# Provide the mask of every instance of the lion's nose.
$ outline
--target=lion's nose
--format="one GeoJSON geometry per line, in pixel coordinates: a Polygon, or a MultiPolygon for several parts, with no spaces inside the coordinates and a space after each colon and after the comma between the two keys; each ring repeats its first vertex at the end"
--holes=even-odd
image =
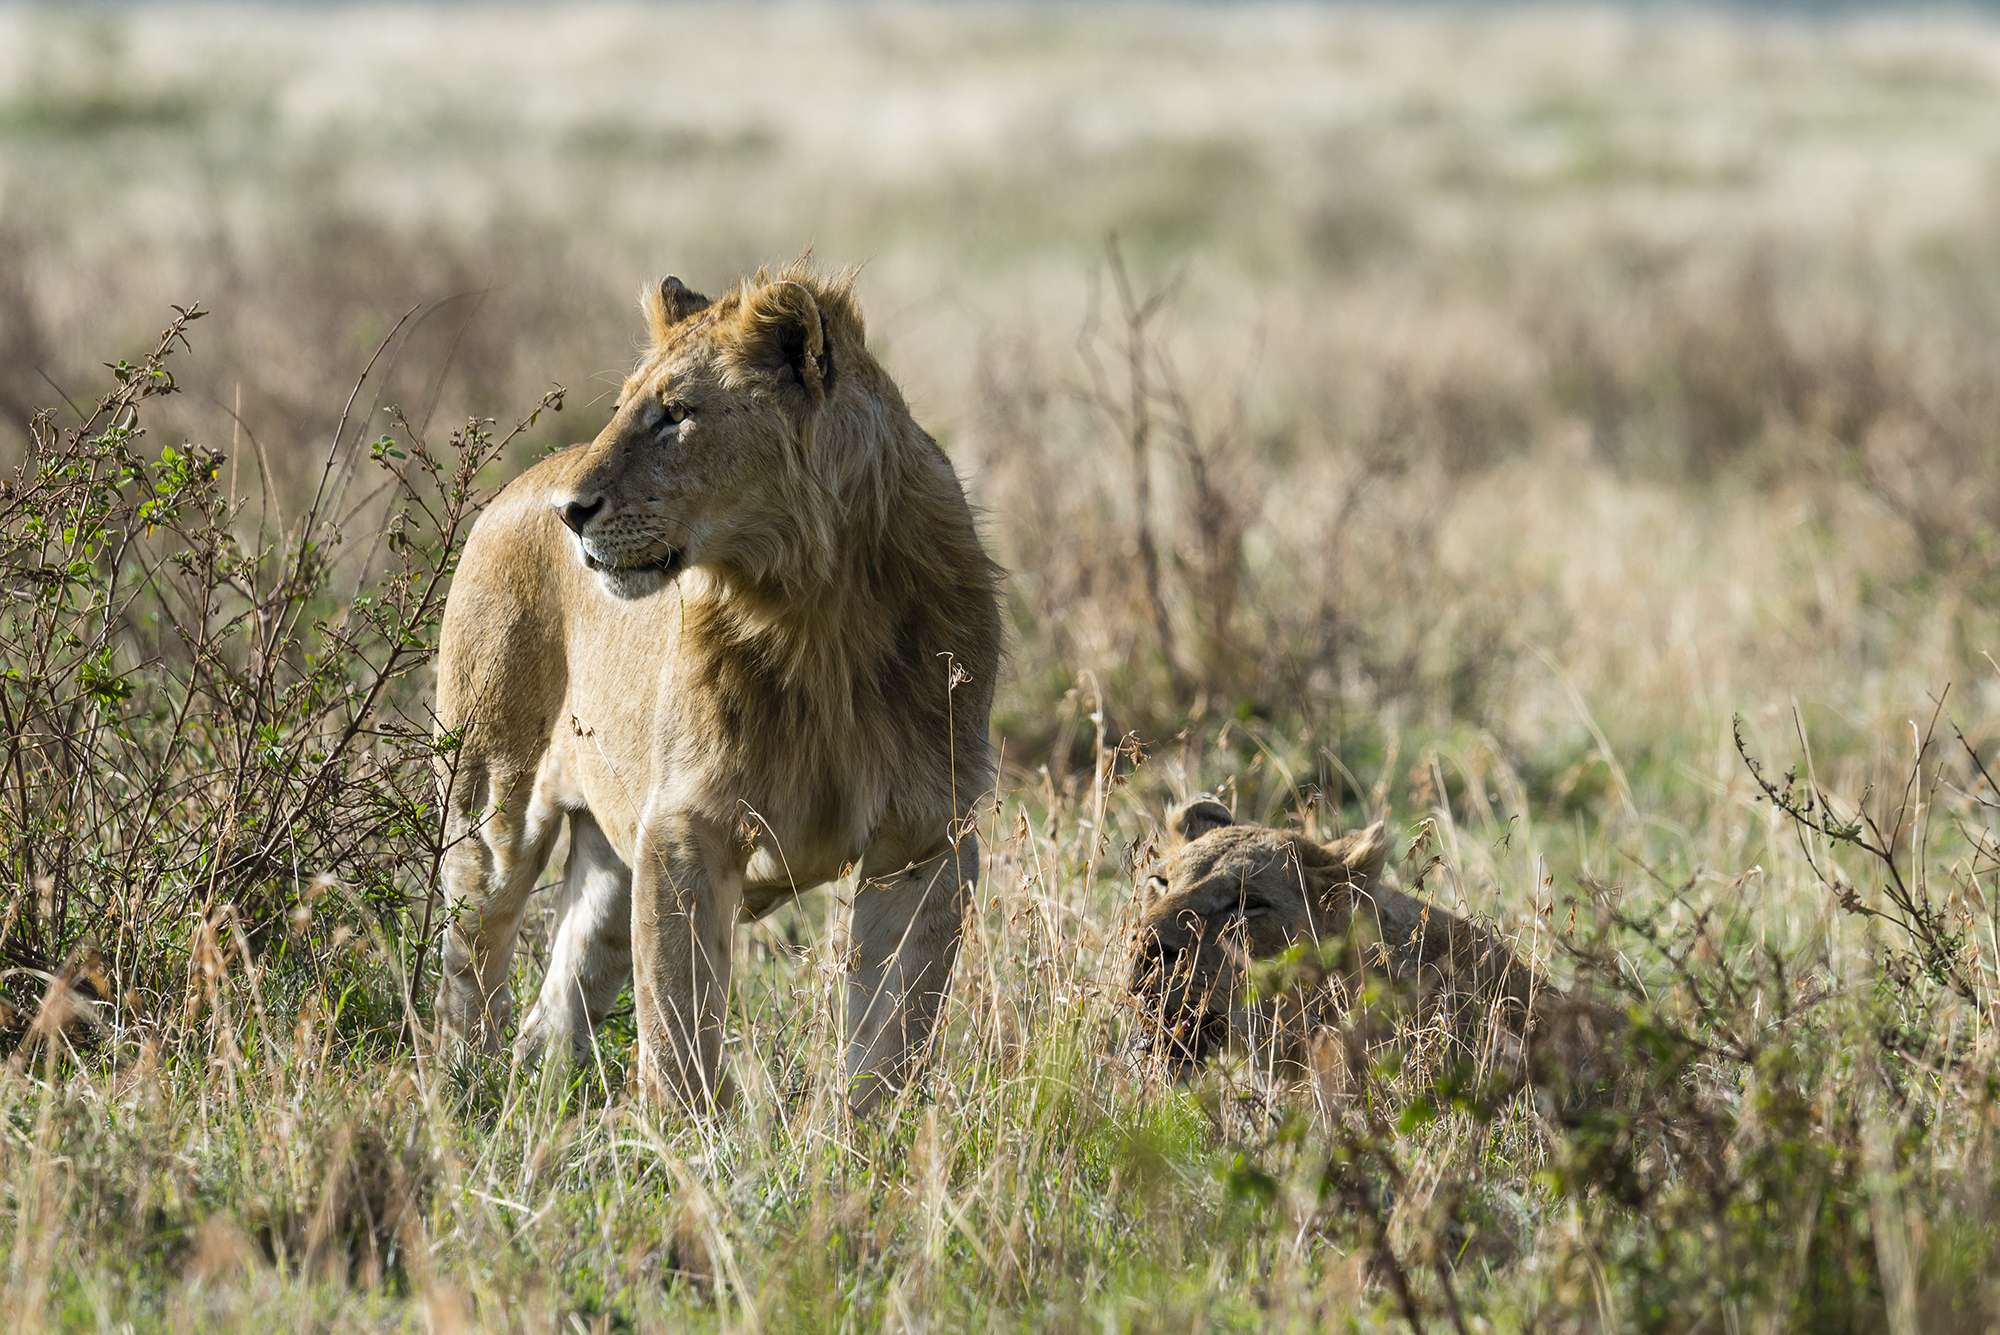
{"type": "Polygon", "coordinates": [[[605,507],[602,496],[586,501],[574,498],[558,499],[553,504],[564,524],[580,537],[586,526],[605,507]]]}

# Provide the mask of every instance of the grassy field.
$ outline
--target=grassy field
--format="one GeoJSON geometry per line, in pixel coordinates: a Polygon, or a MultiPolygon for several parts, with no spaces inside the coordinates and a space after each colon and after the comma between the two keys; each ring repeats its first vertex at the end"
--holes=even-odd
{"type": "MultiPolygon", "coordinates": [[[[0,1324],[11,1330],[1358,1330],[1973,1331],[2000,1324],[2000,725],[2000,22],[1946,15],[1826,20],[1611,10],[879,6],[457,7],[0,8],[0,1082],[0,1324]],[[859,263],[873,346],[960,468],[1010,580],[986,873],[930,1076],[889,1114],[851,1121],[837,1068],[838,886],[742,932],[731,1060],[744,1097],[725,1119],[675,1122],[625,1099],[630,1015],[613,1018],[595,1070],[566,1080],[435,1057],[422,1038],[435,974],[427,660],[456,545],[483,498],[533,458],[598,430],[640,335],[636,291],[668,271],[707,291],[811,245],[826,264],[859,263]],[[1490,1099],[1434,1032],[1366,1030],[1366,1061],[1287,1076],[1250,1051],[1179,1085],[1131,1052],[1126,943],[1161,812],[1207,789],[1248,818],[1328,830],[1388,819],[1407,887],[1491,923],[1560,981],[1588,977],[1632,1008],[1628,1089],[1583,1110],[1529,1093],[1490,1099]]],[[[545,922],[517,978],[531,997],[545,922]]]]}

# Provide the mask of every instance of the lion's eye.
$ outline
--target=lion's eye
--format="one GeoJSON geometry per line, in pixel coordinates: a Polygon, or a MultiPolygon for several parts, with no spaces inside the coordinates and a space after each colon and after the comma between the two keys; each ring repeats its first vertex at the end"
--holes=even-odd
{"type": "Polygon", "coordinates": [[[670,424],[678,424],[684,421],[689,415],[689,411],[686,405],[678,402],[669,402],[664,405],[665,421],[670,424]]]}

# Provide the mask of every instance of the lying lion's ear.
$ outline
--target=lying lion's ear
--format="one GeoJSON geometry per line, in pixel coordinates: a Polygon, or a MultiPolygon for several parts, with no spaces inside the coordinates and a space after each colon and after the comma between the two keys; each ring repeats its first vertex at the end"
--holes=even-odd
{"type": "Polygon", "coordinates": [[[1181,843],[1190,842],[1201,837],[1214,829],[1235,824],[1234,818],[1226,806],[1211,796],[1203,795],[1173,810],[1168,817],[1168,828],[1174,839],[1181,843]]]}
{"type": "Polygon", "coordinates": [[[1350,882],[1358,883],[1375,880],[1380,874],[1389,852],[1389,840],[1384,823],[1378,821],[1360,831],[1345,836],[1326,845],[1326,850],[1337,865],[1345,865],[1350,882]]]}
{"type": "Polygon", "coordinates": [[[736,358],[746,369],[774,381],[804,409],[818,408],[831,386],[834,372],[823,316],[811,291],[801,283],[782,279],[764,286],[746,300],[740,326],[736,358]]]}
{"type": "Polygon", "coordinates": [[[642,307],[652,341],[656,345],[664,341],[670,329],[689,317],[707,308],[711,303],[707,297],[688,288],[677,276],[669,275],[662,280],[657,289],[646,291],[642,296],[642,307]]]}

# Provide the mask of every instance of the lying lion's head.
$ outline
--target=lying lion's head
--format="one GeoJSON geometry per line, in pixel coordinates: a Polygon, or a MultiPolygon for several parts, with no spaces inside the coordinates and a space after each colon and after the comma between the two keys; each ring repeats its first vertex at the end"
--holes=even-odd
{"type": "Polygon", "coordinates": [[[1166,1056],[1180,1062],[1201,1061],[1225,1040],[1250,962],[1279,954],[1292,944],[1346,933],[1357,895],[1380,875],[1389,843],[1381,823],[1323,845],[1297,833],[1236,823],[1226,807],[1209,797],[1178,807],[1168,818],[1168,857],[1148,882],[1158,898],[1140,919],[1129,986],[1150,1018],[1166,1056]]]}
{"type": "Polygon", "coordinates": [[[1227,809],[1209,797],[1174,810],[1168,819],[1169,855],[1151,883],[1159,898],[1141,918],[1129,985],[1147,1019],[1139,1043],[1185,1070],[1243,1033],[1249,1014],[1245,985],[1253,962],[1274,959],[1302,941],[1330,947],[1276,967],[1264,983],[1282,979],[1259,1006],[1273,1033],[1311,1026],[1320,1006],[1353,999],[1363,972],[1457,1033],[1485,1032],[1494,1040],[1488,1052],[1498,1075],[1550,1089],[1562,1103],[1592,1097],[1619,1066],[1618,1049],[1607,1041],[1628,1029],[1623,1010],[1556,989],[1534,966],[1515,957],[1501,938],[1467,919],[1395,888],[1383,871],[1388,840],[1380,823],[1324,845],[1292,831],[1236,824],[1227,809]]]}
{"type": "Polygon", "coordinates": [[[850,379],[888,383],[866,350],[862,320],[847,279],[823,280],[801,263],[772,276],[763,272],[715,302],[670,277],[644,298],[651,346],[624,384],[611,421],[591,444],[570,488],[550,501],[575,537],[581,558],[616,597],[634,598],[664,587],[688,568],[702,564],[755,582],[825,575],[832,547],[829,523],[841,507],[826,502],[843,489],[842,441],[821,428],[850,379]]]}

